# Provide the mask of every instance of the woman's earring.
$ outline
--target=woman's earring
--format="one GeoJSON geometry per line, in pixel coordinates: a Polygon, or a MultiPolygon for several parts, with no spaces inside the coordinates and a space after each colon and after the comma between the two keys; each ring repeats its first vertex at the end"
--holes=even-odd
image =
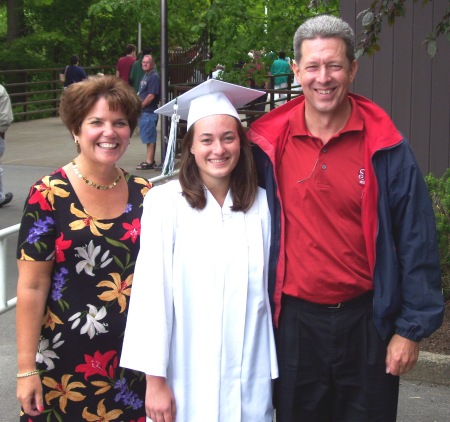
{"type": "Polygon", "coordinates": [[[78,138],[74,138],[74,141],[76,145],[79,145],[79,141],[78,138]]]}

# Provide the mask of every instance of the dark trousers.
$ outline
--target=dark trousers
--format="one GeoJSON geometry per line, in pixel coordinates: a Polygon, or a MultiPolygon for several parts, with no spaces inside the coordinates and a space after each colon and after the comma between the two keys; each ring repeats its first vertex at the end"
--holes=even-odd
{"type": "Polygon", "coordinates": [[[335,308],[314,304],[288,296],[283,296],[282,307],[277,334],[277,349],[280,375],[275,384],[275,401],[277,422],[336,422],[340,421],[353,422],[394,422],[396,418],[399,386],[399,378],[385,373],[385,359],[388,340],[383,340],[374,326],[372,297],[370,293],[335,308]]]}

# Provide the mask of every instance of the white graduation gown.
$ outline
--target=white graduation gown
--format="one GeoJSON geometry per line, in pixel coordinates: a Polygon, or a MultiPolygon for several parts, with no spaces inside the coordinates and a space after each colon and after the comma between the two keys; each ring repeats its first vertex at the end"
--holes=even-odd
{"type": "Polygon", "coordinates": [[[174,181],[151,189],[145,197],[141,231],[141,246],[136,265],[123,348],[120,365],[152,375],[165,377],[175,396],[178,422],[271,422],[273,414],[272,401],[272,379],[278,377],[278,372],[267,288],[267,278],[270,232],[270,218],[264,190],[260,189],[254,204],[248,212],[231,212],[232,199],[229,192],[222,209],[208,190],[206,208],[200,211],[191,208],[181,194],[181,188],[178,181],[174,181]]]}

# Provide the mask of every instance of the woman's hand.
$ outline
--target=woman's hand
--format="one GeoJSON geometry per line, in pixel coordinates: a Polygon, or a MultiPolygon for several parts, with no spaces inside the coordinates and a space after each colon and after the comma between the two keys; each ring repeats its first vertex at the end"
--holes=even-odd
{"type": "Polygon", "coordinates": [[[25,413],[30,416],[36,416],[41,414],[44,409],[43,400],[43,393],[41,381],[38,374],[32,376],[24,378],[19,378],[17,381],[17,397],[25,413]]]}
{"type": "Polygon", "coordinates": [[[174,396],[164,377],[160,377],[148,375],[146,377],[147,383],[145,404],[147,416],[154,422],[175,422],[176,418],[176,405],[174,396]]]}

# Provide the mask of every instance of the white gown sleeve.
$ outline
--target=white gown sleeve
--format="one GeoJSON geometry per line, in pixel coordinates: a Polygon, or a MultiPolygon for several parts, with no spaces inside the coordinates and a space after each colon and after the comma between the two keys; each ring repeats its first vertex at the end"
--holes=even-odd
{"type": "Polygon", "coordinates": [[[152,188],[145,197],[141,228],[140,249],[135,268],[122,353],[119,365],[151,375],[166,377],[168,364],[173,318],[172,267],[174,238],[175,234],[176,216],[174,198],[177,193],[172,182],[165,185],[152,188]]]}

